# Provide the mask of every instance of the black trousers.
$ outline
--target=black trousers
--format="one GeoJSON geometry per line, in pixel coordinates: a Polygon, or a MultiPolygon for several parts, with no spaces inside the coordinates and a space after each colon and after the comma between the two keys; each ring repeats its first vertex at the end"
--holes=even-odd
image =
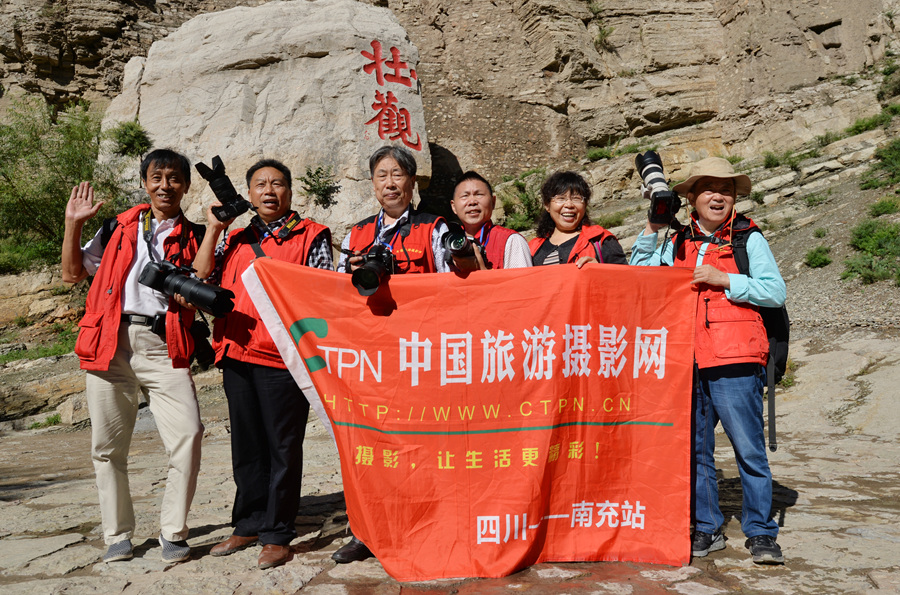
{"type": "Polygon", "coordinates": [[[226,357],[221,362],[224,387],[229,407],[233,472],[237,490],[233,506],[232,523],[234,534],[241,536],[258,536],[261,544],[288,545],[296,536],[295,522],[299,507],[302,473],[302,447],[310,405],[287,370],[237,361],[226,357]]]}

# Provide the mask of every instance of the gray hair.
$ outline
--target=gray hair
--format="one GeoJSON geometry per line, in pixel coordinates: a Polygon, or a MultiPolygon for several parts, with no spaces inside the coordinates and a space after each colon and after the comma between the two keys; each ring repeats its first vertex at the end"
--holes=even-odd
{"type": "Polygon", "coordinates": [[[393,158],[404,171],[408,175],[414,178],[417,170],[417,165],[414,157],[410,151],[402,147],[392,146],[385,146],[376,150],[369,159],[370,175],[374,176],[375,169],[379,162],[388,157],[393,158]]]}

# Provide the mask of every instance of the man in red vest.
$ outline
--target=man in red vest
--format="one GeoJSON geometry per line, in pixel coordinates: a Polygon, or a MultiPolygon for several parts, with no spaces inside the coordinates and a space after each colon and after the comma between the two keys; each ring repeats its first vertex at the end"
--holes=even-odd
{"type": "Polygon", "coordinates": [[[192,224],[184,216],[179,204],[190,186],[190,162],[184,156],[167,149],[151,151],[140,164],[140,176],[150,202],[132,208],[106,223],[82,249],[80,240],[85,222],[95,216],[103,202],[94,203],[94,193],[88,181],[74,187],[66,208],[62,263],[62,280],[73,284],[93,275],[75,351],[86,374],[86,394],[92,426],[92,453],[100,504],[104,539],[109,549],[102,558],[107,562],[131,559],[135,517],[128,483],[127,460],[141,393],[145,396],[169,458],[166,488],[162,503],[159,540],[165,562],[178,562],[190,558],[186,519],[196,487],[203,431],[193,382],[188,366],[194,343],[189,331],[195,313],[182,298],[171,297],[138,281],[145,268],[164,259],[178,266],[190,265],[197,250],[204,227],[192,224]]]}
{"type": "MultiPolygon", "coordinates": [[[[357,223],[343,241],[337,271],[350,273],[357,269],[364,260],[363,255],[377,245],[391,253],[395,264],[392,274],[450,272],[440,237],[449,230],[443,218],[416,210],[411,205],[416,178],[417,165],[412,153],[403,147],[385,146],[375,151],[369,159],[369,163],[375,197],[381,207],[378,213],[357,223]]],[[[373,555],[363,542],[353,535],[350,541],[335,552],[331,557],[339,564],[367,559],[373,555]]]]}
{"type": "Polygon", "coordinates": [[[486,179],[474,171],[466,171],[455,186],[451,202],[453,213],[458,217],[466,232],[484,251],[476,250],[476,259],[481,269],[519,268],[532,266],[532,259],[527,240],[516,231],[492,224],[491,220],[496,201],[491,185],[486,179]]]}
{"type": "Polygon", "coordinates": [[[213,272],[212,279],[235,294],[234,310],[225,317],[216,320],[213,339],[217,365],[223,370],[223,381],[229,408],[233,473],[237,488],[232,513],[233,535],[210,550],[213,556],[229,555],[258,541],[263,545],[257,565],[264,569],[284,564],[292,558],[290,543],[296,536],[295,521],[300,504],[302,469],[302,447],[310,404],[292,377],[244,286],[241,276],[253,260],[266,257],[332,271],[331,233],[328,228],[304,218],[291,208],[292,178],[290,170],[278,160],[264,159],[251,166],[246,175],[250,200],[256,212],[249,225],[230,234],[216,247],[219,237],[232,221],[220,222],[212,212],[213,203],[207,213],[208,231],[194,265],[201,279],[213,272]]]}

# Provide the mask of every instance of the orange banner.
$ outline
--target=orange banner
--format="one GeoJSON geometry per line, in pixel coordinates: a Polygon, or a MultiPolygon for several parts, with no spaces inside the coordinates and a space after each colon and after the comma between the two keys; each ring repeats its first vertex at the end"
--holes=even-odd
{"type": "Polygon", "coordinates": [[[476,272],[465,278],[452,274],[394,276],[370,298],[360,297],[348,276],[260,258],[245,273],[244,282],[291,371],[324,422],[327,418],[339,452],[348,513],[354,534],[368,545],[391,575],[400,580],[503,576],[537,562],[622,560],[680,565],[689,562],[690,448],[692,362],[696,293],[691,289],[691,270],[590,264],[579,270],[572,265],[476,272]]]}

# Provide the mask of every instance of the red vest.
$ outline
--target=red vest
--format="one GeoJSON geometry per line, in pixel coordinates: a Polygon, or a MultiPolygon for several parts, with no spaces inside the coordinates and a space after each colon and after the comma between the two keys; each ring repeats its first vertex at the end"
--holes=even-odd
{"type": "MultiPolygon", "coordinates": [[[[736,303],[727,299],[724,288],[701,284],[698,288],[699,294],[696,324],[695,359],[699,368],[703,369],[717,366],[742,363],[753,363],[766,364],[768,353],[768,337],[757,307],[748,303],[736,303]]],[[[709,244],[701,264],[707,264],[729,274],[739,274],[730,244],[724,247],[709,244]]],[[[674,266],[694,269],[697,265],[697,257],[702,241],[685,240],[674,256],[674,266]]],[[[720,231],[715,234],[723,240],[728,240],[728,231],[720,231]]]]}
{"type": "MultiPolygon", "coordinates": [[[[147,203],[132,208],[117,217],[118,222],[104,250],[100,265],[88,291],[85,314],[79,325],[81,329],[75,347],[75,353],[79,356],[82,370],[106,371],[116,351],[122,311],[122,286],[135,258],[141,215],[151,207],[147,203]]],[[[194,316],[194,311],[180,306],[170,297],[166,321],[166,341],[169,356],[175,368],[187,368],[193,348],[193,339],[189,332],[194,316]]],[[[179,253],[183,225],[186,221],[184,214],[164,242],[164,253],[167,260],[179,253]]],[[[176,264],[188,264],[192,262],[198,247],[198,240],[190,231],[183,250],[176,264]]]]}
{"type": "MultiPolygon", "coordinates": [[[[247,292],[241,277],[251,262],[257,257],[251,245],[258,237],[252,227],[247,227],[230,234],[225,249],[220,286],[235,293],[234,310],[226,316],[215,320],[213,338],[217,364],[226,356],[243,362],[287,369],[279,352],[247,292]]],[[[306,265],[311,244],[324,233],[331,242],[330,230],[325,226],[304,218],[282,242],[268,234],[259,244],[266,256],[276,260],[306,265]]]]}
{"type": "MultiPolygon", "coordinates": [[[[437,273],[432,243],[433,228],[444,221],[441,217],[426,213],[421,213],[410,207],[408,220],[394,237],[392,244],[392,250],[398,269],[397,274],[420,273],[437,273]]],[[[350,234],[349,249],[355,251],[367,251],[374,241],[378,216],[372,216],[360,222],[352,228],[350,234]]]]}
{"type": "Polygon", "coordinates": [[[517,233],[516,231],[500,226],[490,224],[487,245],[485,248],[485,255],[490,269],[504,269],[505,249],[509,238],[517,233]]]}
{"type": "MultiPolygon", "coordinates": [[[[566,263],[573,263],[583,256],[588,256],[596,259],[602,263],[602,259],[600,247],[605,240],[609,237],[615,237],[612,233],[600,226],[592,225],[586,225],[581,228],[580,233],[566,263]],[[596,249],[594,245],[596,242],[596,249]]],[[[538,250],[548,238],[544,238],[536,237],[529,241],[529,245],[532,257],[536,254],[538,250]]]]}

